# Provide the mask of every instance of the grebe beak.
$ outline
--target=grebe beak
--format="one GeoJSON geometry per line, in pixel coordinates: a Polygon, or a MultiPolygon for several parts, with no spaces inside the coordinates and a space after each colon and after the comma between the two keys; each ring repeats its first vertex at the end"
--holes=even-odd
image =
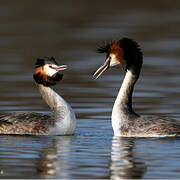
{"type": "Polygon", "coordinates": [[[67,69],[67,65],[61,65],[54,68],[56,71],[63,71],[67,69]]]}
{"type": "Polygon", "coordinates": [[[110,66],[110,62],[111,58],[109,56],[105,61],[105,63],[97,69],[98,70],[94,73],[93,77],[95,77],[95,79],[99,78],[110,66]]]}

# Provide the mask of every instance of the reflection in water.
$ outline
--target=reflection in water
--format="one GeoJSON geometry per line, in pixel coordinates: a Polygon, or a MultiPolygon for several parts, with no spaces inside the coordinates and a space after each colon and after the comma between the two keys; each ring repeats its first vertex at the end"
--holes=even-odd
{"type": "Polygon", "coordinates": [[[69,149],[72,139],[74,139],[74,137],[72,136],[63,136],[61,137],[54,137],[50,145],[44,149],[42,151],[40,155],[40,160],[37,164],[37,169],[39,173],[41,178],[51,178],[56,177],[67,178],[68,176],[68,174],[64,172],[65,168],[63,168],[69,165],[67,165],[69,162],[69,149]]]}
{"type": "Polygon", "coordinates": [[[37,164],[37,169],[41,176],[42,175],[44,176],[48,175],[52,175],[56,174],[57,155],[57,147],[56,145],[57,143],[55,139],[53,139],[52,142],[48,148],[47,146],[44,150],[43,148],[42,151],[40,155],[40,160],[37,164]]]}
{"type": "Polygon", "coordinates": [[[129,138],[113,137],[112,142],[111,162],[110,166],[111,178],[112,179],[123,179],[142,178],[146,170],[146,168],[145,164],[136,160],[133,153],[133,148],[135,139],[133,138],[129,138]]]}
{"type": "Polygon", "coordinates": [[[64,167],[67,167],[69,162],[69,148],[74,137],[70,136],[41,137],[27,136],[2,136],[0,139],[0,178],[54,178],[58,177],[63,178],[68,178],[68,173],[66,172],[64,167]]]}
{"type": "Polygon", "coordinates": [[[157,178],[180,178],[179,168],[180,164],[180,140],[170,142],[162,139],[157,141],[141,140],[136,140],[137,150],[133,147],[133,139],[125,138],[115,139],[111,143],[112,131],[110,120],[112,105],[123,77],[118,75],[119,70],[106,73],[102,79],[94,82],[92,75],[98,65],[102,60],[102,55],[96,53],[96,47],[105,41],[123,36],[129,37],[138,41],[144,50],[144,64],[141,77],[136,85],[134,100],[136,111],[146,115],[152,114],[157,115],[172,115],[179,118],[180,100],[180,70],[180,53],[179,48],[180,32],[180,13],[179,9],[180,1],[175,2],[161,0],[141,1],[113,1],[102,0],[56,1],[39,0],[34,3],[31,1],[15,0],[13,1],[1,1],[0,12],[1,27],[0,32],[1,61],[0,70],[0,112],[24,111],[47,112],[47,107],[42,100],[32,80],[34,61],[37,57],[54,56],[61,62],[69,66],[63,82],[56,89],[72,106],[78,117],[78,125],[76,138],[68,137],[40,137],[0,136],[0,178],[71,178],[84,179],[88,177],[92,179],[106,179],[110,176],[115,179],[132,177],[157,178]],[[111,160],[110,171],[109,176],[109,164],[111,160]]]}

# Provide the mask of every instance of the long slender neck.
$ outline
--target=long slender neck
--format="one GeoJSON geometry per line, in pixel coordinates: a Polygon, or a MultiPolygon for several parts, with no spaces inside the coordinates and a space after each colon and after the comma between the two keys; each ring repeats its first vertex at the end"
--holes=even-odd
{"type": "Polygon", "coordinates": [[[66,106],[68,105],[65,100],[52,89],[49,87],[47,87],[43,85],[39,85],[39,89],[42,96],[42,97],[48,105],[52,110],[55,115],[59,115],[57,114],[62,113],[62,107],[66,106]]]}
{"type": "Polygon", "coordinates": [[[135,113],[132,107],[132,95],[134,87],[135,84],[139,76],[139,72],[138,74],[133,73],[129,70],[127,70],[126,74],[121,87],[119,91],[118,95],[115,101],[112,112],[112,126],[114,131],[114,135],[116,136],[120,136],[123,135],[124,132],[123,131],[129,128],[129,123],[133,121],[135,119],[133,118],[139,117],[139,115],[135,113]]]}
{"type": "Polygon", "coordinates": [[[70,134],[68,135],[74,134],[76,127],[76,118],[74,113],[70,105],[60,96],[52,89],[50,87],[46,87],[43,85],[39,85],[39,89],[42,96],[45,101],[53,111],[52,120],[54,120],[55,124],[50,131],[50,134],[55,134],[64,135],[70,134]]]}
{"type": "Polygon", "coordinates": [[[114,107],[114,109],[117,105],[118,107],[118,109],[122,112],[120,113],[124,113],[128,115],[135,114],[134,110],[133,112],[132,103],[132,97],[134,86],[139,76],[139,72],[138,74],[134,74],[131,70],[127,70],[126,74],[121,87],[115,102],[114,107]]]}

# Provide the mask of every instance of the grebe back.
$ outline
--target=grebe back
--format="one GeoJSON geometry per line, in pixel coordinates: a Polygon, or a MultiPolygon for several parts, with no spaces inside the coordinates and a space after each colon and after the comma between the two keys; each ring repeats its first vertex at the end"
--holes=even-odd
{"type": "Polygon", "coordinates": [[[140,46],[134,40],[127,38],[122,38],[118,40],[109,43],[102,47],[98,48],[99,53],[106,53],[107,57],[104,64],[94,73],[94,77],[98,78],[100,76],[110,67],[120,65],[125,72],[126,72],[125,77],[122,84],[114,104],[111,117],[113,130],[115,136],[123,136],[146,137],[155,137],[176,136],[180,136],[180,121],[168,117],[148,116],[141,116],[136,113],[135,112],[132,107],[132,97],[134,86],[139,77],[141,69],[143,62],[143,55],[141,51],[140,46]]]}
{"type": "Polygon", "coordinates": [[[40,113],[30,112],[16,112],[0,115],[0,134],[19,134],[40,135],[70,135],[74,134],[76,127],[76,120],[75,115],[70,105],[59,95],[53,90],[50,86],[54,85],[61,80],[64,74],[59,73],[67,68],[66,64],[59,66],[56,61],[52,56],[51,58],[41,59],[37,59],[36,64],[36,68],[33,76],[36,83],[38,84],[40,93],[41,93],[42,97],[52,110],[52,114],[48,115],[40,113]]]}

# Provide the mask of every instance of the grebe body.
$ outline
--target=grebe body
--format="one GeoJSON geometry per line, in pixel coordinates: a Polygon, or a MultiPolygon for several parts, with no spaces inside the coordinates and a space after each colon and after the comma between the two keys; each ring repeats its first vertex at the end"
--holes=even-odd
{"type": "Polygon", "coordinates": [[[113,130],[115,136],[141,137],[155,137],[176,136],[180,136],[180,121],[178,120],[167,117],[147,116],[141,116],[134,111],[132,107],[132,96],[135,84],[139,77],[141,69],[143,62],[143,56],[140,48],[138,44],[134,40],[127,38],[123,38],[112,42],[102,47],[98,48],[99,53],[106,53],[107,57],[104,64],[93,74],[97,78],[103,74],[109,67],[113,67],[119,65],[120,65],[125,72],[125,76],[122,84],[114,104],[112,111],[112,115],[111,117],[113,130]]]}
{"type": "Polygon", "coordinates": [[[74,134],[76,127],[76,118],[74,113],[70,105],[59,95],[50,87],[56,83],[61,80],[63,76],[60,72],[66,69],[68,66],[64,65],[59,66],[53,57],[50,58],[42,59],[37,59],[36,64],[36,69],[33,76],[36,83],[38,84],[40,93],[41,93],[42,97],[52,110],[52,114],[50,115],[40,113],[30,112],[14,112],[0,115],[0,134],[19,134],[40,135],[70,135],[74,134]]]}

